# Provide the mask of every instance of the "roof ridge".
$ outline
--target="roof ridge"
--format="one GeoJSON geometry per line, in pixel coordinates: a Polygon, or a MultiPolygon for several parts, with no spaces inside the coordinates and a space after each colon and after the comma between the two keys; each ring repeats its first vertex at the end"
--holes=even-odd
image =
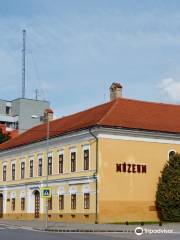
{"type": "Polygon", "coordinates": [[[116,106],[118,101],[118,99],[117,99],[113,101],[112,100],[112,105],[111,106],[107,112],[105,114],[97,123],[97,124],[101,124],[101,123],[112,111],[116,106]]]}
{"type": "Polygon", "coordinates": [[[150,104],[160,105],[164,105],[168,106],[166,105],[171,106],[179,106],[180,108],[180,104],[176,103],[178,104],[172,103],[165,103],[161,102],[147,101],[139,99],[123,98],[125,97],[121,98],[118,98],[118,100],[125,100],[129,101],[138,102],[150,104]]]}

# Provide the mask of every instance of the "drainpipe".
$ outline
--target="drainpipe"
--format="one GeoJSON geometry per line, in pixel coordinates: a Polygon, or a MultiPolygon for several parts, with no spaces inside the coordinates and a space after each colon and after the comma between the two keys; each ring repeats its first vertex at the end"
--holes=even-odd
{"type": "Polygon", "coordinates": [[[94,176],[96,183],[96,211],[95,224],[98,224],[98,178],[97,180],[98,172],[98,163],[99,159],[98,154],[99,156],[98,151],[99,150],[98,137],[90,131],[92,130],[90,129],[89,128],[89,132],[91,135],[92,136],[95,138],[96,144],[96,170],[94,174],[94,176]]]}

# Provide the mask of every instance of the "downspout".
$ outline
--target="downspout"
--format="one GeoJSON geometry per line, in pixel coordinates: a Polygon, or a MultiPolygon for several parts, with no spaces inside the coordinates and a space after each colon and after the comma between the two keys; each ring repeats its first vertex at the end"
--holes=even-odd
{"type": "Polygon", "coordinates": [[[98,170],[99,154],[98,155],[99,150],[98,137],[90,131],[92,130],[90,129],[89,128],[89,132],[91,135],[92,136],[95,138],[96,144],[96,172],[95,170],[94,176],[96,184],[96,207],[95,224],[98,224],[98,180],[97,178],[98,174],[98,170]]]}

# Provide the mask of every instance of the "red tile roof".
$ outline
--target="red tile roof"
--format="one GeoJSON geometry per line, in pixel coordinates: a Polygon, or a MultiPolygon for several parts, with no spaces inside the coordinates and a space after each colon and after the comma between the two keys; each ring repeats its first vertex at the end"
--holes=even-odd
{"type": "MultiPolygon", "coordinates": [[[[152,131],[156,131],[174,133],[180,133],[180,105],[176,105],[159,103],[147,102],[122,98],[103,104],[87,110],[64,117],[50,122],[50,137],[54,137],[71,132],[96,126],[116,127],[132,129],[138,129],[152,131]]],[[[17,137],[6,142],[0,145],[0,151],[10,149],[39,141],[46,139],[47,124],[42,124],[37,126],[30,129],[17,137]]]]}

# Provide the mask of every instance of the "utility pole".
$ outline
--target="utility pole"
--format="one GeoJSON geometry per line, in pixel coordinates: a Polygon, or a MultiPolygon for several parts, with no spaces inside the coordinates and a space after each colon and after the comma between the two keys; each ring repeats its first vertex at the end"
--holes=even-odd
{"type": "Polygon", "coordinates": [[[22,98],[25,98],[25,62],[26,58],[25,60],[26,52],[26,30],[24,30],[26,29],[22,30],[23,37],[23,41],[22,56],[22,98]]]}

